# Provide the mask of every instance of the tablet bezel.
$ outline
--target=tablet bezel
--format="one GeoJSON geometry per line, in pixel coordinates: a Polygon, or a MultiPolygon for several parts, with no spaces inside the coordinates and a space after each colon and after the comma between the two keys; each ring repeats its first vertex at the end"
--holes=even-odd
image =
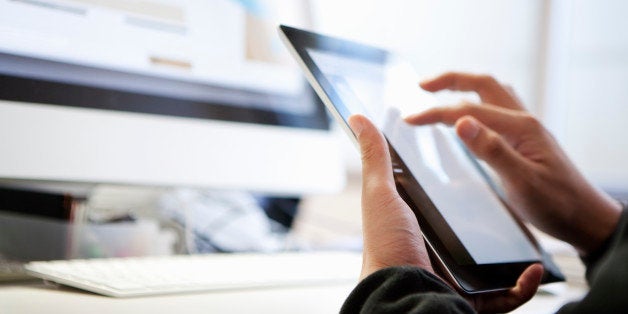
{"type": "MultiPolygon", "coordinates": [[[[523,223],[511,212],[502,198],[498,196],[504,207],[520,227],[531,243],[538,251],[542,259],[522,262],[489,264],[459,264],[454,256],[446,247],[442,239],[438,237],[435,228],[440,228],[440,232],[446,231],[450,236],[446,241],[459,241],[457,237],[393,147],[389,145],[393,166],[393,172],[398,191],[417,217],[425,239],[432,253],[433,261],[438,263],[442,275],[459,289],[467,293],[475,293],[502,290],[512,288],[523,271],[533,263],[542,262],[552,267],[553,273],[544,277],[545,282],[564,280],[551,261],[547,261],[547,255],[523,223]]],[[[311,32],[287,26],[280,25],[280,34],[283,40],[305,73],[308,80],[331,113],[349,135],[353,142],[357,145],[355,137],[348,124],[347,118],[351,115],[332,85],[311,58],[307,50],[309,48],[373,62],[382,62],[395,56],[386,50],[367,45],[311,32]]]]}

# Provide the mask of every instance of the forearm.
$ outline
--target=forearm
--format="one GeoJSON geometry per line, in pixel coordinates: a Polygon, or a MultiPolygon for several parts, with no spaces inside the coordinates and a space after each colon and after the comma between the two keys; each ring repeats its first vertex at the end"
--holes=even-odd
{"type": "Polygon", "coordinates": [[[384,269],[374,273],[363,280],[352,292],[343,305],[341,313],[345,314],[354,313],[475,313],[471,305],[437,277],[425,270],[415,267],[393,267],[384,269]]]}

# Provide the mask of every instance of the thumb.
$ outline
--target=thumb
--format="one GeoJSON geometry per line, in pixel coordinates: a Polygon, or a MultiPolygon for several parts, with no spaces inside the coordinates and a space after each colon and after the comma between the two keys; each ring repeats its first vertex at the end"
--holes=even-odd
{"type": "Polygon", "coordinates": [[[350,126],[357,138],[361,151],[363,178],[364,182],[391,184],[394,189],[394,180],[392,174],[392,166],[388,146],[386,140],[379,130],[365,117],[361,115],[352,115],[349,119],[350,126]]]}
{"type": "Polygon", "coordinates": [[[471,116],[465,116],[457,120],[455,127],[458,135],[469,149],[479,158],[486,162],[502,176],[509,177],[518,174],[526,164],[526,160],[501,136],[471,116]]]}

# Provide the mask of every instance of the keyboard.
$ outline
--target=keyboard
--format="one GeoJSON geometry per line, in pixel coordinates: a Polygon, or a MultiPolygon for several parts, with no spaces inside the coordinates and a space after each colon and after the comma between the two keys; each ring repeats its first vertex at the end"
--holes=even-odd
{"type": "Polygon", "coordinates": [[[26,271],[31,275],[42,279],[112,297],[132,297],[154,295],[238,289],[351,283],[357,283],[361,267],[361,254],[352,252],[297,252],[265,254],[261,253],[248,254],[240,253],[128,258],[119,258],[31,262],[25,265],[26,271]]]}
{"type": "Polygon", "coordinates": [[[11,281],[31,279],[32,277],[28,276],[25,271],[23,262],[0,260],[0,282],[7,281],[11,281]]]}

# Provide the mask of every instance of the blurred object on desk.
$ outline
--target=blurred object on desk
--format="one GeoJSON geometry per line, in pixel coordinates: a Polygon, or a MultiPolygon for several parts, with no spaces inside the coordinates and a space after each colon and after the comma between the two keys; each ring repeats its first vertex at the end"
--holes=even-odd
{"type": "Polygon", "coordinates": [[[331,195],[318,195],[305,197],[302,201],[293,225],[292,236],[298,239],[302,243],[306,243],[310,249],[337,249],[362,250],[361,204],[361,176],[354,174],[348,174],[347,184],[342,192],[331,195]]]}
{"type": "Polygon", "coordinates": [[[181,188],[172,190],[162,195],[158,203],[158,210],[163,217],[170,219],[180,224],[184,231],[187,253],[230,252],[274,252],[286,250],[286,229],[268,218],[264,210],[253,195],[245,192],[186,189],[181,188]]]}

